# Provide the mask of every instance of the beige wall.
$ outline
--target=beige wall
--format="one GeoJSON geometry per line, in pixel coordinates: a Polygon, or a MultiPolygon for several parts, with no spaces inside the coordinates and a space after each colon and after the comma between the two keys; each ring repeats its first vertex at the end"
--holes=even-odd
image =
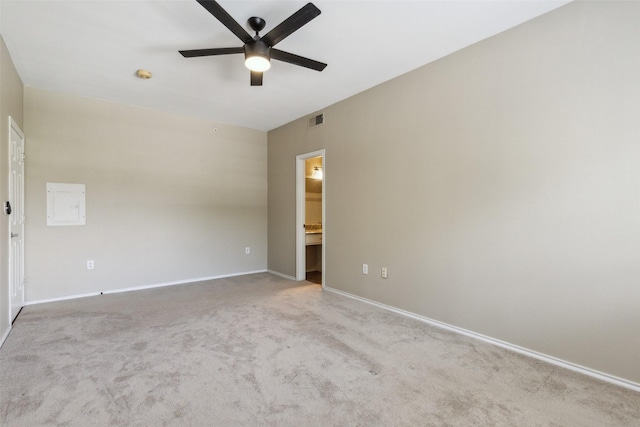
{"type": "Polygon", "coordinates": [[[212,122],[27,87],[25,91],[25,133],[27,138],[26,197],[27,209],[26,250],[27,300],[32,301],[256,271],[265,270],[267,261],[267,160],[266,133],[212,122]],[[86,184],[87,221],[85,226],[47,227],[46,222],[46,182],[86,184]],[[87,271],[85,262],[90,259],[95,260],[95,270],[87,271]],[[251,255],[245,255],[245,246],[251,247],[251,255]]]}
{"type": "MultiPolygon", "coordinates": [[[[0,36],[0,204],[4,205],[4,203],[8,198],[8,165],[9,123],[8,118],[10,115],[23,130],[23,83],[18,75],[3,39],[0,36]]],[[[9,225],[8,217],[0,212],[0,335],[0,339],[5,336],[10,327],[9,309],[10,305],[9,297],[8,271],[9,225]]]]}
{"type": "Polygon", "coordinates": [[[325,148],[326,282],[328,286],[632,381],[640,380],[640,181],[640,2],[576,2],[325,109],[326,124],[307,131],[306,116],[269,133],[269,269],[295,276],[295,155],[325,148]],[[380,279],[380,267],[389,267],[389,279],[380,279]],[[368,263],[370,275],[361,275],[362,263],[368,263]]]}

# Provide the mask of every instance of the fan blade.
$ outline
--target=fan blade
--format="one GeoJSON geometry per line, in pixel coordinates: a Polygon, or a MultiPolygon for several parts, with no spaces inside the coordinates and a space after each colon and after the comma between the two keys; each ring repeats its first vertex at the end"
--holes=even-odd
{"type": "Polygon", "coordinates": [[[311,3],[308,3],[284,21],[274,28],[260,39],[270,46],[274,46],[288,36],[306,24],[319,15],[321,12],[316,6],[311,3]]]}
{"type": "Polygon", "coordinates": [[[262,86],[263,77],[263,73],[259,72],[251,71],[251,86],[262,86]]]}
{"type": "Polygon", "coordinates": [[[322,71],[327,65],[327,64],[317,61],[293,54],[276,49],[270,49],[270,55],[271,59],[274,59],[311,69],[318,71],[322,71]]]}
{"type": "Polygon", "coordinates": [[[252,36],[214,0],[196,0],[200,4],[241,40],[246,44],[253,40],[252,36]]]}
{"type": "Polygon", "coordinates": [[[195,57],[211,56],[231,54],[244,53],[244,47],[232,48],[217,48],[205,49],[183,50],[178,52],[186,58],[195,57]]]}

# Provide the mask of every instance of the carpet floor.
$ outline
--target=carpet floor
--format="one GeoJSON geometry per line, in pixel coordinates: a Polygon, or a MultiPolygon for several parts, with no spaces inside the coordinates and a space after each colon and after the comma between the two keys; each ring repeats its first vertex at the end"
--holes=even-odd
{"type": "Polygon", "coordinates": [[[191,284],[57,302],[24,307],[0,352],[0,426],[477,426],[640,426],[640,393],[603,382],[329,292],[306,282],[294,282],[263,273],[191,284]]]}

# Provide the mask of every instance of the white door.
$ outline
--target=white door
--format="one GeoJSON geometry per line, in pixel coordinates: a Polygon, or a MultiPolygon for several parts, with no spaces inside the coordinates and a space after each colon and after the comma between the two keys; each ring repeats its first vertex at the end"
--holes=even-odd
{"type": "Polygon", "coordinates": [[[9,264],[9,282],[11,306],[10,311],[11,322],[15,319],[24,304],[25,296],[24,253],[25,206],[24,201],[24,135],[16,123],[9,117],[10,124],[9,157],[10,162],[9,175],[9,201],[5,208],[5,213],[9,213],[10,233],[9,264]]]}

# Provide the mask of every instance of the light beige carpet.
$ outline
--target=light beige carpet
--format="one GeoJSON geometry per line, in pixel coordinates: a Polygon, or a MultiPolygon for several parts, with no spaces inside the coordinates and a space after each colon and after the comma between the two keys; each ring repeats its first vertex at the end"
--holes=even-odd
{"type": "Polygon", "coordinates": [[[5,426],[402,426],[640,426],[640,393],[605,383],[328,292],[313,284],[293,282],[265,273],[186,285],[109,295],[25,307],[0,352],[0,425],[5,426]]]}

